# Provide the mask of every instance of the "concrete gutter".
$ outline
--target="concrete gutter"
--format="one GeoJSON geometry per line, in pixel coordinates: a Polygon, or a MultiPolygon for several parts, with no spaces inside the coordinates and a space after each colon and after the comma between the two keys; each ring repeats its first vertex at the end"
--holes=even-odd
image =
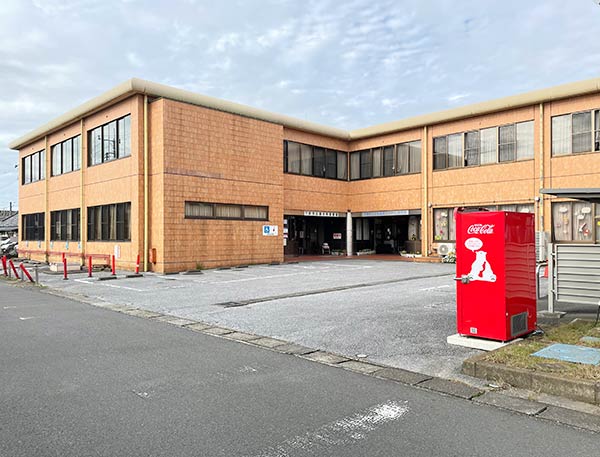
{"type": "Polygon", "coordinates": [[[347,141],[355,140],[423,127],[485,114],[578,96],[600,92],[600,78],[593,79],[572,83],[452,109],[350,131],[334,128],[212,97],[136,78],[133,78],[92,99],[76,108],[9,143],[9,147],[16,150],[90,114],[135,94],[140,94],[174,100],[277,124],[289,128],[322,135],[347,141]]]}

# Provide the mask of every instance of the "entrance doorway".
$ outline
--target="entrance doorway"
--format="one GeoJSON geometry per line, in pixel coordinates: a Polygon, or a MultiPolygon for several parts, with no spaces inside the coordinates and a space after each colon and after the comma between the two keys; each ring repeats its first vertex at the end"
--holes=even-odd
{"type": "Polygon", "coordinates": [[[354,249],[356,252],[365,251],[373,251],[379,254],[397,254],[403,251],[414,253],[420,251],[421,243],[421,217],[418,215],[404,215],[402,216],[366,217],[354,218],[353,224],[354,244],[354,249]]]}
{"type": "Polygon", "coordinates": [[[286,242],[284,249],[284,255],[292,256],[305,255],[319,255],[331,253],[345,253],[346,245],[346,220],[342,217],[318,217],[289,215],[284,217],[284,228],[288,230],[283,236],[287,235],[286,242]]]}

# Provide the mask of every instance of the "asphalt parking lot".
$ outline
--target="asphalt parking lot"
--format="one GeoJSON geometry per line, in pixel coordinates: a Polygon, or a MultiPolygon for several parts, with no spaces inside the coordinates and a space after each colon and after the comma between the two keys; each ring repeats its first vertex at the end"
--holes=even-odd
{"type": "Polygon", "coordinates": [[[123,304],[284,340],[348,356],[366,355],[370,361],[450,379],[464,379],[460,372],[461,362],[476,351],[448,345],[445,338],[455,332],[455,302],[454,265],[425,263],[393,262],[357,259],[348,261],[324,261],[274,265],[262,265],[222,270],[207,270],[201,275],[165,275],[147,274],[142,278],[100,281],[96,278],[108,273],[100,273],[90,280],[86,274],[72,274],[66,282],[59,276],[39,274],[43,285],[100,302],[123,304]]]}

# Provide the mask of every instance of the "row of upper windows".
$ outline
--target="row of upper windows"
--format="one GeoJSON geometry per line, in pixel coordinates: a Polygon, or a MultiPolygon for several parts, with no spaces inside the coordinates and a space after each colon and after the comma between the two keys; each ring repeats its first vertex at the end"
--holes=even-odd
{"type": "MultiPolygon", "coordinates": [[[[126,115],[94,129],[88,132],[88,166],[94,165],[131,155],[131,115],[126,115]]],[[[52,176],[56,176],[81,169],[81,134],[51,146],[51,156],[52,176]]],[[[42,150],[22,158],[22,165],[23,171],[22,178],[22,183],[27,184],[45,179],[45,151],[42,150]]]]}
{"type": "Polygon", "coordinates": [[[438,170],[451,168],[466,167],[487,164],[532,159],[534,155],[534,121],[528,121],[519,123],[448,135],[433,138],[433,169],[438,170]]]}

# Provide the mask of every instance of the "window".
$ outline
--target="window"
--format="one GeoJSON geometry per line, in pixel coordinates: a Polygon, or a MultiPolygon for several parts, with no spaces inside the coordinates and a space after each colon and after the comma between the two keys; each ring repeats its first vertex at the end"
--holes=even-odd
{"type": "Polygon", "coordinates": [[[302,144],[300,145],[301,155],[301,175],[312,176],[313,174],[313,158],[312,154],[313,154],[312,146],[302,144]]]}
{"type": "Polygon", "coordinates": [[[326,161],[326,169],[325,176],[326,178],[335,179],[337,178],[337,158],[338,152],[334,150],[328,149],[326,151],[325,163],[326,161]]]}
{"type": "Polygon", "coordinates": [[[553,237],[554,241],[568,241],[591,242],[599,236],[594,237],[594,223],[595,219],[594,206],[592,203],[582,202],[560,202],[558,203],[552,203],[553,237]]]}
{"type": "Polygon", "coordinates": [[[378,177],[382,176],[382,148],[376,148],[372,150],[372,177],[378,177]]]}
{"type": "Polygon", "coordinates": [[[325,153],[325,149],[318,147],[313,147],[313,175],[319,177],[325,177],[326,170],[325,153]]]}
{"type": "Polygon", "coordinates": [[[422,141],[419,140],[408,143],[409,147],[409,173],[419,173],[421,170],[421,142],[422,141]]]}
{"type": "Polygon", "coordinates": [[[388,146],[383,149],[383,176],[392,176],[394,173],[394,146],[388,146]]]}
{"type": "Polygon", "coordinates": [[[481,144],[479,131],[474,131],[465,133],[465,166],[472,166],[480,164],[480,148],[481,144]]]}
{"type": "Polygon", "coordinates": [[[497,128],[493,127],[489,128],[480,130],[480,164],[484,164],[495,163],[497,160],[497,149],[498,139],[497,128]]]}
{"type": "Polygon", "coordinates": [[[80,237],[80,211],[79,207],[74,209],[55,211],[51,212],[51,222],[50,239],[53,241],[79,241],[80,237]]]}
{"type": "Polygon", "coordinates": [[[80,169],[80,136],[79,136],[66,140],[51,147],[52,176],[56,176],[80,169]]]}
{"type": "Polygon", "coordinates": [[[438,137],[433,139],[433,170],[445,169],[448,167],[447,146],[447,137],[438,137]]]}
{"type": "Polygon", "coordinates": [[[300,174],[300,144],[293,142],[286,142],[287,146],[287,172],[291,173],[300,174]]]}
{"type": "Polygon", "coordinates": [[[594,110],[552,117],[552,155],[557,156],[595,151],[600,151],[600,110],[594,110]]]}
{"type": "Polygon", "coordinates": [[[517,160],[521,160],[532,159],[534,156],[534,122],[532,121],[517,123],[516,125],[517,147],[517,160]]]}
{"type": "Polygon", "coordinates": [[[360,179],[367,179],[372,177],[372,155],[371,150],[360,151],[360,179]]]}
{"type": "Polygon", "coordinates": [[[33,214],[22,215],[22,241],[45,241],[45,213],[35,213],[33,214]]]}
{"type": "Polygon", "coordinates": [[[448,168],[462,167],[463,163],[463,134],[456,134],[448,135],[448,168]]]}
{"type": "Polygon", "coordinates": [[[88,165],[94,165],[124,157],[131,156],[131,116],[127,115],[90,131],[88,138],[89,151],[88,156],[88,165]]]}
{"type": "Polygon", "coordinates": [[[351,172],[350,179],[352,180],[356,180],[360,179],[360,151],[355,151],[357,152],[352,152],[350,155],[350,174],[351,172]]]}
{"type": "Polygon", "coordinates": [[[131,236],[130,231],[131,205],[130,201],[125,203],[111,204],[92,207],[88,207],[88,241],[130,241],[131,236]]]}
{"type": "Polygon", "coordinates": [[[499,162],[512,161],[516,160],[516,129],[514,124],[499,127],[499,162]]]}
{"type": "Polygon", "coordinates": [[[433,210],[434,224],[434,241],[451,241],[455,240],[455,233],[454,208],[439,208],[433,210]]]}
{"type": "Polygon", "coordinates": [[[341,151],[337,151],[337,179],[342,180],[348,180],[348,154],[341,151]]]}
{"type": "Polygon", "coordinates": [[[551,131],[552,141],[552,155],[555,156],[570,154],[571,152],[571,138],[572,134],[571,125],[571,115],[564,115],[562,116],[552,117],[551,131]]]}
{"type": "Polygon", "coordinates": [[[268,221],[268,206],[247,205],[233,204],[198,202],[190,202],[185,202],[184,217],[187,219],[221,219],[244,220],[249,220],[268,221]]]}
{"type": "Polygon", "coordinates": [[[27,156],[22,159],[22,184],[27,184],[39,181],[45,179],[45,150],[42,150],[27,156]]]}
{"type": "Polygon", "coordinates": [[[284,143],[284,172],[288,173],[295,174],[333,179],[347,180],[347,152],[308,145],[286,140],[284,143]]]}

